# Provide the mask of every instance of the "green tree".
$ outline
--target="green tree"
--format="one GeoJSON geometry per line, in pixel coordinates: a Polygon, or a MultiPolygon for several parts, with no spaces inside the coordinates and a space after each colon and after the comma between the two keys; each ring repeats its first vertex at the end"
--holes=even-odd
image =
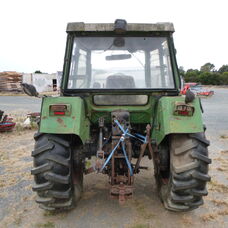
{"type": "Polygon", "coordinates": [[[204,85],[220,85],[221,83],[221,79],[220,75],[221,74],[208,72],[204,72],[200,74],[199,78],[199,82],[204,85]]]}
{"type": "Polygon", "coordinates": [[[37,70],[33,73],[40,74],[41,74],[43,73],[39,70],[37,70]]]}
{"type": "MultiPolygon", "coordinates": [[[[204,70],[214,69],[214,65],[212,64],[208,63],[201,67],[202,68],[200,72],[199,70],[195,69],[188,69],[184,74],[183,72],[183,77],[185,82],[196,82],[205,85],[228,85],[228,65],[224,65],[217,71],[208,72],[206,71],[202,71],[203,70],[204,70]],[[204,66],[207,65],[207,67],[203,68],[205,67],[204,66]],[[210,64],[212,66],[210,66],[208,65],[210,64]]],[[[181,72],[180,68],[179,71],[181,72]]]]}
{"type": "Polygon", "coordinates": [[[196,69],[188,69],[186,73],[185,73],[183,77],[184,77],[185,82],[199,82],[199,77],[200,71],[196,69]]]}
{"type": "Polygon", "coordinates": [[[209,62],[207,63],[202,66],[201,65],[200,71],[205,72],[211,72],[215,70],[215,65],[209,62]]]}
{"type": "Polygon", "coordinates": [[[184,67],[182,66],[179,67],[179,72],[182,77],[185,73],[184,67]]]}
{"type": "Polygon", "coordinates": [[[186,73],[193,73],[198,75],[200,72],[198,69],[188,69],[186,73]]]}
{"type": "Polygon", "coordinates": [[[225,72],[220,75],[221,80],[221,84],[224,85],[228,85],[228,72],[225,72]]]}
{"type": "Polygon", "coordinates": [[[228,72],[228,65],[223,65],[223,66],[219,68],[218,72],[221,73],[228,72]]]}

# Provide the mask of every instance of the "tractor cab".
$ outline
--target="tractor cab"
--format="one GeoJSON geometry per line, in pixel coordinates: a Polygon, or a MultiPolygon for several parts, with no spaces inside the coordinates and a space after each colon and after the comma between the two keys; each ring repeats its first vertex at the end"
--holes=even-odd
{"type": "MultiPolygon", "coordinates": [[[[97,24],[69,23],[67,27],[68,36],[68,40],[62,86],[62,93],[66,95],[72,94],[93,93],[112,94],[123,93],[127,94],[131,93],[140,94],[145,94],[145,92],[159,91],[175,93],[179,90],[179,77],[176,64],[172,36],[174,29],[172,23],[144,24],[128,24],[123,20],[116,20],[115,24],[97,24]]],[[[133,101],[129,97],[123,101],[118,99],[118,95],[107,100],[104,96],[94,96],[94,104],[103,105],[121,105],[126,104],[139,105],[146,104],[148,97],[146,96],[135,95],[133,101]]]]}

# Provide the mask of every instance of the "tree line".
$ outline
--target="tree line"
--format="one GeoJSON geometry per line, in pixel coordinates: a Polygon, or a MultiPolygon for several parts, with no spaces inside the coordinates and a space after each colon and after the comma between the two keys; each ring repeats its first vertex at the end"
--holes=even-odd
{"type": "Polygon", "coordinates": [[[207,63],[202,66],[201,66],[200,70],[196,69],[188,69],[186,72],[183,67],[179,67],[179,71],[185,82],[196,82],[205,85],[228,85],[228,65],[224,65],[217,70],[215,68],[214,64],[210,63],[207,63]]]}

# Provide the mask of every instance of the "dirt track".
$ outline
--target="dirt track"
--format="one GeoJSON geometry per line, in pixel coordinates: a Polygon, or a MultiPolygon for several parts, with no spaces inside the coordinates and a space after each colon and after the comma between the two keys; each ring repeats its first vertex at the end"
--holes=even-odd
{"type": "Polygon", "coordinates": [[[101,174],[90,174],[85,177],[84,188],[84,195],[74,210],[58,214],[47,213],[40,209],[34,201],[35,194],[31,191],[32,181],[32,177],[29,172],[32,166],[32,160],[30,156],[33,146],[33,130],[29,130],[4,134],[0,134],[0,227],[54,227],[58,228],[73,227],[85,228],[90,227],[137,228],[170,227],[228,227],[228,119],[226,110],[228,107],[228,90],[217,90],[214,97],[204,100],[203,101],[205,112],[203,116],[208,127],[207,136],[211,143],[209,150],[210,156],[213,160],[213,164],[210,167],[210,174],[213,180],[208,184],[209,195],[205,198],[205,204],[198,209],[191,212],[183,213],[176,213],[170,212],[164,209],[157,196],[151,161],[144,159],[142,164],[150,167],[148,171],[143,171],[136,176],[135,185],[134,197],[123,206],[119,206],[118,201],[109,199],[109,187],[107,177],[101,174]]]}

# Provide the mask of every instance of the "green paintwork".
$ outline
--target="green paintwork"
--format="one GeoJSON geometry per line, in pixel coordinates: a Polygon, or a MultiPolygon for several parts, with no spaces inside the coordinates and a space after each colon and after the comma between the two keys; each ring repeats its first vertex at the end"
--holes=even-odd
{"type": "Polygon", "coordinates": [[[43,97],[42,107],[41,118],[40,128],[40,132],[46,133],[57,134],[74,134],[80,136],[83,143],[88,139],[89,139],[90,127],[88,119],[86,118],[84,104],[82,99],[78,97],[43,97]],[[67,104],[69,112],[67,112],[67,115],[61,116],[56,116],[52,113],[49,106],[54,104],[67,104]]]}
{"type": "Polygon", "coordinates": [[[41,121],[40,128],[40,132],[56,134],[74,134],[79,136],[83,143],[90,138],[90,124],[98,125],[98,120],[101,116],[105,117],[106,124],[111,122],[111,112],[117,110],[121,110],[130,111],[131,124],[146,124],[148,123],[152,125],[154,116],[154,111],[155,107],[155,120],[152,135],[152,137],[159,145],[166,135],[173,133],[194,133],[203,131],[203,124],[199,100],[197,97],[191,105],[195,108],[193,116],[178,116],[174,114],[175,106],[177,102],[184,102],[184,97],[182,96],[165,97],[160,98],[156,109],[155,102],[156,98],[151,95],[147,104],[148,105],[140,106],[98,106],[94,105],[90,96],[85,99],[85,101],[87,108],[86,112],[89,118],[86,117],[84,103],[82,99],[78,97],[48,97],[43,99],[41,121]],[[50,110],[50,105],[54,104],[67,104],[70,111],[67,116],[55,116],[50,110]]]}
{"type": "Polygon", "coordinates": [[[150,123],[152,118],[153,113],[152,112],[154,106],[155,100],[152,96],[150,97],[149,98],[148,102],[146,105],[128,106],[99,106],[94,104],[92,100],[92,99],[89,98],[85,101],[87,101],[88,112],[90,116],[91,121],[93,124],[97,124],[98,122],[99,117],[105,117],[106,124],[107,123],[111,123],[111,112],[120,110],[124,110],[130,112],[130,122],[134,124],[137,124],[150,123]]]}
{"type": "Polygon", "coordinates": [[[130,112],[130,123],[136,126],[149,124],[154,125],[152,129],[152,137],[158,145],[161,143],[165,136],[174,133],[194,133],[203,131],[203,126],[200,105],[197,97],[191,104],[194,108],[194,112],[193,116],[179,116],[174,114],[175,106],[176,102],[184,102],[184,96],[177,96],[180,90],[180,77],[176,61],[175,50],[172,35],[173,30],[171,31],[167,30],[157,32],[152,30],[148,31],[140,27],[140,29],[136,31],[127,31],[126,36],[162,36],[167,37],[170,51],[171,62],[175,85],[175,88],[171,91],[151,89],[149,90],[144,89],[140,90],[112,91],[98,91],[91,89],[85,91],[81,89],[71,91],[67,89],[69,73],[71,62],[71,58],[74,36],[114,36],[115,32],[109,29],[104,29],[98,32],[95,30],[92,34],[89,32],[93,31],[92,26],[85,25],[92,30],[88,32],[75,31],[70,28],[67,32],[68,34],[64,61],[63,74],[61,86],[61,97],[49,97],[43,98],[41,118],[40,128],[40,132],[55,134],[74,134],[79,136],[84,144],[90,137],[90,129],[93,127],[97,128],[99,117],[104,117],[106,125],[110,127],[111,119],[111,112],[119,110],[124,110],[130,112]],[[139,94],[148,95],[149,99],[147,105],[127,106],[99,106],[94,104],[93,100],[93,96],[97,94],[114,94],[118,95],[119,94],[139,94]],[[55,116],[50,110],[50,105],[54,104],[67,104],[67,111],[65,116],[55,116]],[[158,97],[161,97],[157,103],[158,97]]]}
{"type": "Polygon", "coordinates": [[[158,145],[163,140],[166,135],[173,133],[192,133],[203,132],[203,126],[201,110],[199,100],[197,97],[191,104],[195,109],[193,116],[180,116],[174,115],[175,105],[176,102],[184,102],[184,97],[182,96],[175,96],[173,97],[162,97],[159,101],[156,114],[155,120],[155,124],[154,129],[152,133],[152,138],[156,139],[155,140],[158,145]]]}

